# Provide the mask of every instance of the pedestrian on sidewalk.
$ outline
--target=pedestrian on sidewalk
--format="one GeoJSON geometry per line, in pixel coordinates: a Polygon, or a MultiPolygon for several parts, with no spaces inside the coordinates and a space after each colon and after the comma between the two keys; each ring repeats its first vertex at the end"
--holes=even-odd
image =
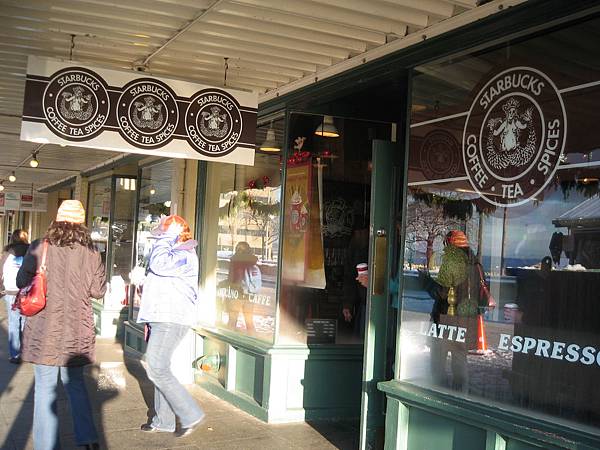
{"type": "Polygon", "coordinates": [[[21,288],[30,284],[41,262],[45,242],[47,241],[46,262],[47,291],[45,308],[35,315],[28,317],[23,335],[22,360],[34,364],[35,387],[34,400],[33,441],[35,450],[52,450],[60,448],[57,408],[57,384],[60,377],[68,397],[77,445],[90,449],[98,449],[98,437],[84,380],[84,366],[95,361],[95,329],[90,298],[102,298],[106,289],[105,271],[100,254],[95,248],[88,229],[84,226],[85,210],[78,200],[65,200],[59,208],[56,220],[52,222],[43,239],[32,242],[17,276],[17,285],[21,288]]]}
{"type": "Polygon", "coordinates": [[[3,294],[7,307],[8,328],[9,360],[11,363],[18,364],[21,362],[21,337],[25,322],[25,317],[21,315],[18,309],[13,309],[13,305],[18,291],[16,280],[17,273],[22,264],[23,258],[29,247],[29,241],[28,234],[25,230],[17,229],[12,234],[10,242],[4,249],[4,252],[0,258],[0,290],[3,294]]]}
{"type": "Polygon", "coordinates": [[[196,429],[205,416],[203,411],[192,397],[171,372],[171,359],[175,350],[195,322],[198,291],[198,278],[199,264],[195,248],[198,244],[192,237],[189,226],[182,217],[174,215],[162,219],[159,225],[153,232],[156,239],[150,254],[146,278],[144,282],[138,319],[138,323],[145,323],[148,341],[145,358],[147,363],[147,375],[155,386],[154,406],[155,414],[151,422],[141,426],[142,430],[148,432],[175,432],[176,437],[186,436],[196,429]],[[180,429],[176,432],[176,416],[180,422],[180,429]]]}

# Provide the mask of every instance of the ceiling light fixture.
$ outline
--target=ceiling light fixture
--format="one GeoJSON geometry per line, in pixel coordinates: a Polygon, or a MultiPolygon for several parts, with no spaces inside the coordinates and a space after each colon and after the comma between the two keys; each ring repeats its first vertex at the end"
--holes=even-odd
{"type": "Polygon", "coordinates": [[[5,187],[4,188],[4,183],[2,180],[0,183],[0,192],[4,191],[5,187]]]}
{"type": "Polygon", "coordinates": [[[314,134],[323,137],[328,137],[335,138],[340,137],[339,132],[334,123],[333,116],[325,115],[322,122],[320,126],[316,129],[314,134]]]}
{"type": "Polygon", "coordinates": [[[150,188],[149,194],[150,192],[150,195],[155,195],[156,191],[154,187],[152,185],[150,188]]]}
{"type": "Polygon", "coordinates": [[[32,156],[31,160],[29,162],[30,167],[35,168],[36,168],[39,166],[39,162],[37,158],[37,153],[33,153],[32,156]]]}
{"type": "Polygon", "coordinates": [[[259,146],[260,150],[267,152],[279,152],[281,149],[276,140],[275,130],[273,128],[273,123],[271,122],[270,126],[267,132],[265,141],[259,146]]]}
{"type": "Polygon", "coordinates": [[[17,179],[15,172],[16,171],[12,171],[8,178],[10,182],[15,182],[17,179]]]}

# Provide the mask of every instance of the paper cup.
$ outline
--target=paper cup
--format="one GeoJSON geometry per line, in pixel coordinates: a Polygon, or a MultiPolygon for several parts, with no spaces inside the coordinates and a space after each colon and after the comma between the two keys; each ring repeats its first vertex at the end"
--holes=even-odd
{"type": "Polygon", "coordinates": [[[360,263],[356,265],[357,274],[360,275],[367,275],[368,273],[368,264],[364,263],[360,263]]]}
{"type": "Polygon", "coordinates": [[[513,303],[508,303],[504,305],[503,310],[504,321],[510,323],[515,323],[517,314],[519,310],[519,308],[517,304],[513,303]]]}

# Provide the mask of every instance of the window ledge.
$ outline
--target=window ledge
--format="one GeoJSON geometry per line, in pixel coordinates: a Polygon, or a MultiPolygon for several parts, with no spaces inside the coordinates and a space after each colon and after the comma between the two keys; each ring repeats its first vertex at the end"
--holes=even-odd
{"type": "Polygon", "coordinates": [[[480,403],[486,399],[463,398],[421,387],[397,380],[393,380],[378,383],[379,390],[385,393],[388,398],[393,398],[408,406],[415,407],[436,415],[440,415],[473,425],[491,429],[502,435],[530,441],[537,444],[543,443],[564,448],[600,448],[600,437],[592,427],[577,429],[557,419],[536,417],[536,412],[507,405],[489,404],[480,403]]]}

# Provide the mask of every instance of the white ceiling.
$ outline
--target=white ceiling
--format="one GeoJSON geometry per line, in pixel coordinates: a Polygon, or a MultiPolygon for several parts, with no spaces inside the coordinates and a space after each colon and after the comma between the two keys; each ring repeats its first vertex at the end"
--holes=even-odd
{"type": "MultiPolygon", "coordinates": [[[[185,79],[213,85],[223,85],[227,58],[227,86],[257,92],[263,100],[300,82],[363,55],[447,22],[477,7],[475,0],[71,0],[0,0],[0,180],[5,179],[14,166],[28,166],[28,156],[40,145],[19,141],[19,136],[27,56],[35,55],[74,60],[92,65],[130,70],[137,67],[153,75],[185,79]]],[[[17,168],[18,182],[39,187],[118,155],[112,152],[46,145],[40,149],[38,170],[17,168]]],[[[503,2],[515,4],[519,0],[506,0],[503,2]]],[[[494,9],[489,4],[478,8],[494,9]]]]}

